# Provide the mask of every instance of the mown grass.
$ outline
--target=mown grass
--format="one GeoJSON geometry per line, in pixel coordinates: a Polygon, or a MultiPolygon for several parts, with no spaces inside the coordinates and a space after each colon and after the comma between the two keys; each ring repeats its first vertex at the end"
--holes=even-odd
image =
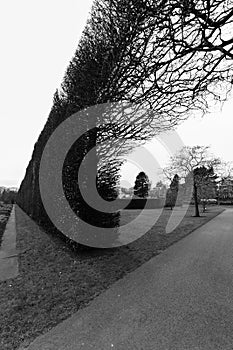
{"type": "MultiPolygon", "coordinates": [[[[53,237],[42,230],[20,209],[16,207],[17,239],[17,247],[21,252],[19,259],[20,274],[17,278],[0,283],[0,324],[2,325],[0,333],[0,350],[7,350],[18,349],[20,345],[26,347],[37,336],[47,331],[86,305],[94,298],[116,281],[135,269],[154,256],[158,254],[169,246],[219,214],[224,209],[213,207],[199,219],[192,216],[193,208],[189,209],[181,224],[170,234],[165,234],[165,228],[171,214],[171,210],[164,210],[158,221],[152,229],[141,238],[128,245],[119,248],[102,250],[98,249],[76,252],[59,239],[53,237]]],[[[137,214],[135,210],[123,213],[122,221],[126,222],[137,214]]]]}

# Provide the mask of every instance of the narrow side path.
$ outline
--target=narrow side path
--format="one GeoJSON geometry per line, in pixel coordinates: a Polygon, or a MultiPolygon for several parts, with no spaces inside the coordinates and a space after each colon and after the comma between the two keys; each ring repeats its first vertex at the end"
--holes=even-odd
{"type": "Polygon", "coordinates": [[[16,235],[15,212],[15,204],[12,209],[10,217],[7,223],[2,242],[0,250],[0,281],[4,281],[8,279],[14,278],[18,275],[19,271],[18,266],[18,254],[16,248],[16,235]]]}

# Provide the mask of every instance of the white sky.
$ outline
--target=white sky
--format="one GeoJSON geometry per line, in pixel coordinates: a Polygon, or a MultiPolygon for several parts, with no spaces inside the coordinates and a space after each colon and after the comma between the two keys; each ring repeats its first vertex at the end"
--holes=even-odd
{"type": "MultiPolygon", "coordinates": [[[[210,153],[224,161],[233,162],[233,98],[231,97],[223,106],[221,111],[220,105],[214,114],[214,112],[204,116],[203,118],[199,117],[191,118],[180,125],[176,130],[184,145],[191,146],[197,145],[210,146],[210,153]]],[[[168,163],[171,156],[180,149],[174,142],[175,149],[165,147],[159,140],[155,139],[147,144],[146,147],[153,156],[154,158],[154,163],[151,162],[146,173],[154,186],[159,179],[166,180],[161,177],[161,168],[165,167],[168,163]]],[[[142,157],[137,156],[137,149],[135,155],[136,162],[133,163],[129,161],[123,166],[122,186],[129,187],[133,186],[137,173],[143,170],[140,166],[142,157]]]]}
{"type": "MultiPolygon", "coordinates": [[[[0,92],[1,96],[0,103],[1,108],[0,123],[0,185],[11,186],[19,186],[24,176],[26,168],[31,156],[34,145],[47,119],[52,103],[53,94],[60,85],[66,68],[75,51],[91,5],[92,0],[42,0],[38,1],[26,0],[1,1],[0,8],[1,54],[0,59],[0,92]]],[[[233,98],[225,106],[222,112],[205,116],[204,119],[189,120],[177,129],[185,145],[211,145],[211,152],[227,161],[233,161],[233,123],[232,118],[233,98]]],[[[148,147],[162,167],[166,164],[169,154],[158,142],[152,142],[148,147]]],[[[123,178],[132,185],[139,169],[133,166],[124,169],[123,178]]],[[[157,181],[157,176],[153,170],[151,176],[153,181],[157,181]]]]}

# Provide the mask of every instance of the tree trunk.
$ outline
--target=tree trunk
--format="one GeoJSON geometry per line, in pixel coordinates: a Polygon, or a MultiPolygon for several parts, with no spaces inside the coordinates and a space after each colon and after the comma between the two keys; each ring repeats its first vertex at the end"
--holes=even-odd
{"type": "Polygon", "coordinates": [[[195,217],[200,217],[198,202],[197,186],[195,182],[195,179],[194,181],[194,185],[193,183],[194,189],[194,195],[195,211],[195,217]]]}

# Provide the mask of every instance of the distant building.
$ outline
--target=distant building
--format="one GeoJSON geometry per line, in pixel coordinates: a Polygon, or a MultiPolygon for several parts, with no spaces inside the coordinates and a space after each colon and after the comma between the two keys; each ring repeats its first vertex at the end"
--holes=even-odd
{"type": "Polygon", "coordinates": [[[130,188],[118,187],[118,198],[132,198],[133,196],[133,187],[130,188]]]}
{"type": "Polygon", "coordinates": [[[165,184],[164,184],[160,181],[159,181],[154,188],[150,189],[149,192],[149,198],[165,198],[166,196],[167,189],[165,184]]]}
{"type": "MultiPolygon", "coordinates": [[[[148,194],[148,198],[157,198],[157,199],[161,198],[166,198],[166,194],[167,190],[166,185],[161,182],[158,182],[154,188],[149,189],[148,194]]],[[[134,189],[133,187],[129,188],[120,187],[120,185],[117,189],[118,193],[118,198],[126,198],[124,199],[132,198],[134,195],[134,189]]]]}

